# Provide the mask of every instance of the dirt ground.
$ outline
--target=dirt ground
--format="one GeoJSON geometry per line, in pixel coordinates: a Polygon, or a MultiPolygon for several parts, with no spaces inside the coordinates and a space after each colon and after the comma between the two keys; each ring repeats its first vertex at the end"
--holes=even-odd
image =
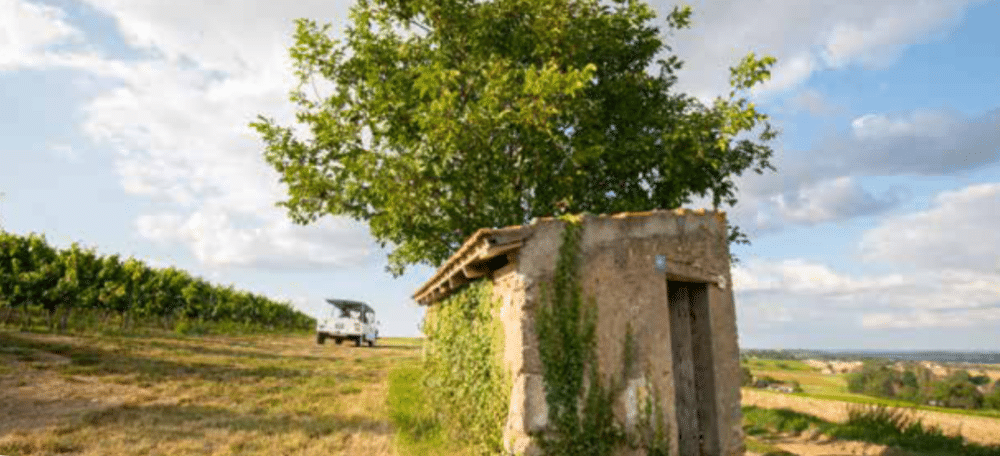
{"type": "MultiPolygon", "coordinates": [[[[880,445],[854,441],[840,442],[841,441],[822,443],[808,442],[791,439],[774,441],[772,444],[783,450],[798,456],[906,456],[908,453],[901,453],[896,450],[880,445]]],[[[758,453],[747,452],[745,456],[762,456],[758,453]]]]}
{"type": "Polygon", "coordinates": [[[329,455],[334,454],[395,455],[394,432],[385,409],[386,375],[393,366],[419,358],[419,352],[413,344],[387,342],[374,348],[315,344],[313,336],[221,337],[188,338],[168,337],[77,337],[0,331],[0,454],[9,456],[46,455],[329,455]]]}

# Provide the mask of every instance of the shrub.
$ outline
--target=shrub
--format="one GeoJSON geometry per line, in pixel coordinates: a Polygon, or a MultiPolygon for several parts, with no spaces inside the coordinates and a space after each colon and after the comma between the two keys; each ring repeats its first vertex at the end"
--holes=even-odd
{"type": "Polygon", "coordinates": [[[990,382],[990,377],[986,375],[980,375],[976,376],[970,376],[969,381],[975,385],[979,386],[988,385],[990,382]]]}

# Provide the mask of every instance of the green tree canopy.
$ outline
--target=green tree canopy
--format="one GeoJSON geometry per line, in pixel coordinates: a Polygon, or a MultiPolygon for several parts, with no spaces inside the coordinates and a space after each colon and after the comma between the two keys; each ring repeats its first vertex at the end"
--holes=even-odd
{"type": "MultiPolygon", "coordinates": [[[[716,206],[736,204],[734,178],[750,168],[759,174],[771,168],[769,142],[775,135],[765,115],[746,99],[747,90],[768,78],[774,59],[750,54],[731,69],[731,92],[709,104],[673,89],[682,61],[672,53],[649,5],[637,0],[360,0],[351,8],[351,21],[339,40],[330,35],[331,26],[299,19],[291,53],[299,85],[290,93],[302,131],[261,115],[253,125],[266,145],[265,157],[288,187],[288,198],[280,203],[295,222],[307,224],[325,215],[345,215],[368,223],[372,234],[385,247],[390,245],[389,270],[398,276],[408,264],[439,265],[474,229],[526,223],[535,217],[578,212],[607,213],[679,207],[696,197],[710,197],[716,206]],[[318,93],[315,81],[327,81],[330,93],[318,93]]],[[[665,21],[667,31],[690,26],[691,9],[675,8],[665,21]]]]}

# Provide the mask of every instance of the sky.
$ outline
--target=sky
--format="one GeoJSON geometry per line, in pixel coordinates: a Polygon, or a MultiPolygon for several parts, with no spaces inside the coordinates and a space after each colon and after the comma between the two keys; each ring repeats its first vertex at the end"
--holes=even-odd
{"type": "MultiPolygon", "coordinates": [[[[728,211],[730,219],[749,233],[752,244],[733,248],[740,261],[733,271],[740,345],[749,348],[1000,350],[1000,34],[995,31],[1000,2],[961,0],[822,1],[818,0],[693,1],[693,25],[667,38],[685,64],[677,88],[706,100],[728,93],[728,68],[749,51],[778,58],[771,79],[751,96],[782,132],[774,144],[777,173],[739,176],[739,203],[728,211]]],[[[350,2],[333,0],[222,0],[0,0],[0,227],[17,234],[42,233],[57,247],[77,242],[103,253],[133,256],[155,266],[177,266],[216,282],[286,300],[310,315],[321,315],[325,296],[369,301],[378,311],[383,335],[416,336],[423,311],[409,296],[434,270],[416,266],[396,280],[385,272],[385,254],[360,222],[329,216],[311,226],[295,226],[276,205],[286,190],[262,158],[263,144],[247,125],[262,113],[288,124],[295,114],[286,96],[295,83],[287,53],[295,18],[306,17],[343,26],[350,2]]],[[[675,3],[658,0],[651,3],[663,16],[675,3]]]]}

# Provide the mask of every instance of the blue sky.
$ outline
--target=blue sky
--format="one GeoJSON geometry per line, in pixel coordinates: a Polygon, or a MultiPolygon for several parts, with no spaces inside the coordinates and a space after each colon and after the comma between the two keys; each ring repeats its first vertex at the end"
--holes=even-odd
{"type": "MultiPolygon", "coordinates": [[[[777,173],[740,177],[740,203],[729,210],[730,218],[750,232],[753,245],[735,250],[743,262],[733,270],[741,345],[748,347],[939,349],[1000,349],[1000,159],[1000,35],[995,32],[1000,2],[954,0],[855,2],[768,0],[750,2],[694,1],[694,26],[670,38],[686,63],[678,88],[706,99],[727,92],[728,67],[749,50],[778,57],[772,80],[752,96],[783,131],[775,144],[777,173]]],[[[409,296],[433,271],[415,267],[398,280],[384,273],[385,257],[360,223],[329,217],[313,227],[294,227],[274,205],[285,191],[261,157],[261,144],[245,124],[261,112],[287,121],[293,115],[285,97],[293,83],[286,54],[295,17],[343,22],[347,4],[322,0],[221,2],[133,0],[0,0],[0,207],[0,225],[16,233],[40,232],[59,246],[77,241],[103,252],[136,256],[157,266],[176,265],[213,280],[288,300],[307,313],[318,314],[322,297],[335,296],[367,300],[379,310],[385,334],[415,336],[422,313],[409,296]]],[[[674,3],[655,1],[658,11],[668,11],[674,3]]]]}

